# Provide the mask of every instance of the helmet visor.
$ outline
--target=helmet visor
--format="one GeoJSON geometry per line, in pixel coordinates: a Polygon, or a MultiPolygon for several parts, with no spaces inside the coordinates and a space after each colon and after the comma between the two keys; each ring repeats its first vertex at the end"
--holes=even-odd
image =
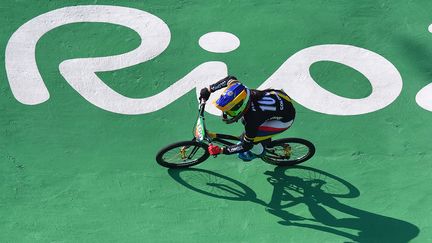
{"type": "Polygon", "coordinates": [[[230,110],[226,111],[226,112],[229,116],[234,117],[238,115],[238,114],[242,112],[243,109],[241,109],[244,103],[244,101],[241,102],[232,107],[230,110]]]}

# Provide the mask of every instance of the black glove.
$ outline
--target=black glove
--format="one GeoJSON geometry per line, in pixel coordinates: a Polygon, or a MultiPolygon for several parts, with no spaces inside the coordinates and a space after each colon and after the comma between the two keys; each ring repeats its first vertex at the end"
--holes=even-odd
{"type": "Polygon", "coordinates": [[[211,93],[208,88],[203,88],[202,90],[201,88],[199,100],[203,99],[207,101],[209,98],[211,93]]]}

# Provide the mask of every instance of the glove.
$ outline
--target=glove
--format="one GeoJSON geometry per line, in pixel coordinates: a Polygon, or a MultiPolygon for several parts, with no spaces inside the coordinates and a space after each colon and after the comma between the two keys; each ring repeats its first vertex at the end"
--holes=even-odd
{"type": "Polygon", "coordinates": [[[221,153],[222,151],[222,150],[219,146],[215,145],[211,145],[211,143],[208,147],[208,151],[210,154],[211,155],[217,155],[221,153]]]}
{"type": "Polygon", "coordinates": [[[211,93],[208,88],[204,88],[202,89],[201,89],[200,93],[199,100],[203,99],[207,101],[209,98],[211,93]]]}

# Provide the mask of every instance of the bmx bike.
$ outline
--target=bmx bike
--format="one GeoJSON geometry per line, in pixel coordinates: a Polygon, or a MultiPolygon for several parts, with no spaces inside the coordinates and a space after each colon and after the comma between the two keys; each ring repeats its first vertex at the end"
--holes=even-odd
{"type": "MultiPolygon", "coordinates": [[[[225,134],[214,133],[207,130],[205,126],[205,119],[204,114],[206,104],[205,100],[201,100],[199,104],[199,113],[197,122],[194,128],[194,138],[191,140],[177,142],[169,145],[161,149],[156,156],[156,160],[159,165],[170,168],[184,168],[196,165],[203,162],[209,158],[208,145],[214,143],[229,146],[241,140],[241,136],[236,136],[225,134]]],[[[315,148],[313,144],[307,140],[300,138],[284,138],[268,142],[264,146],[265,153],[260,158],[267,163],[279,166],[292,166],[309,160],[315,154],[315,148]]]]}

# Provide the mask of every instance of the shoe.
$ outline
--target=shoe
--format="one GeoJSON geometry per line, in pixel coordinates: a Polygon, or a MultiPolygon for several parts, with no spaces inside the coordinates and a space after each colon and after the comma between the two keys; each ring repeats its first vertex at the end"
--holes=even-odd
{"type": "Polygon", "coordinates": [[[250,151],[246,151],[246,152],[239,153],[238,156],[241,159],[246,162],[250,161],[258,157],[251,152],[250,151]]]}

